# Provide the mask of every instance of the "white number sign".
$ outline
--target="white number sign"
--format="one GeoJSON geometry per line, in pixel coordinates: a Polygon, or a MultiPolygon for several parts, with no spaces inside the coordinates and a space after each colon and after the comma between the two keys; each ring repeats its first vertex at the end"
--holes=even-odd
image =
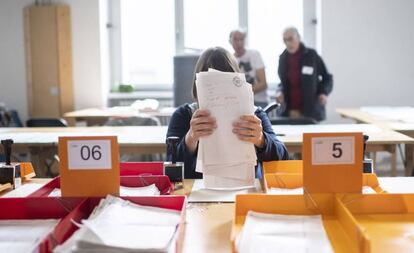
{"type": "Polygon", "coordinates": [[[312,144],[312,152],[311,150],[312,158],[312,165],[318,165],[341,164],[355,164],[355,137],[351,136],[345,136],[343,137],[313,137],[311,142],[312,144]]]}
{"type": "Polygon", "coordinates": [[[70,140],[67,142],[68,148],[68,169],[71,170],[94,169],[111,169],[112,165],[111,146],[111,140],[70,140]]]}

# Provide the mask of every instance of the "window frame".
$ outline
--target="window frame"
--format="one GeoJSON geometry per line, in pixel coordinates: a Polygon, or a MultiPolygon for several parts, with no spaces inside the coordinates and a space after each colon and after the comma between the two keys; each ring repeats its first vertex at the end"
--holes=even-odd
{"type": "MultiPolygon", "coordinates": [[[[110,82],[109,86],[112,91],[116,91],[117,85],[122,79],[122,54],[121,31],[120,23],[121,15],[120,0],[107,0],[108,8],[108,17],[107,24],[109,44],[110,73],[108,73],[110,82]]],[[[175,28],[175,55],[185,54],[187,51],[185,47],[184,34],[185,30],[184,19],[184,0],[174,0],[175,28]]],[[[304,36],[310,35],[310,45],[316,45],[315,36],[317,30],[316,25],[316,19],[315,6],[317,5],[316,0],[303,0],[304,30],[304,36]],[[309,25],[311,21],[313,25],[309,25]]],[[[238,0],[238,6],[239,26],[248,30],[248,8],[249,0],[238,0]]],[[[138,91],[159,90],[173,90],[173,83],[169,84],[151,84],[135,83],[136,87],[138,91]]],[[[275,83],[269,83],[269,88],[273,89],[277,88],[275,83]]]]}

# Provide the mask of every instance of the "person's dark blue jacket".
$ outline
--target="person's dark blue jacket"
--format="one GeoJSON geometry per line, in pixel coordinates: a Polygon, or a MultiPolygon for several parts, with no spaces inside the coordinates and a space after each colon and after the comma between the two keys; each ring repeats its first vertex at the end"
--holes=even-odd
{"type": "MultiPolygon", "coordinates": [[[[303,93],[303,115],[314,119],[317,121],[323,121],[326,117],[325,105],[321,105],[318,99],[320,94],[328,95],[332,92],[333,86],[333,76],[328,71],[322,59],[315,50],[308,48],[303,44],[300,45],[303,51],[303,54],[300,60],[300,67],[302,72],[304,66],[311,67],[313,70],[310,75],[301,72],[301,85],[303,93]]],[[[285,104],[284,109],[278,110],[278,113],[282,116],[289,116],[289,89],[287,73],[288,71],[288,51],[284,49],[284,52],[280,55],[279,62],[278,72],[281,82],[278,87],[279,91],[283,92],[285,100],[285,104]]]]}
{"type": "MultiPolygon", "coordinates": [[[[168,127],[167,137],[176,136],[180,138],[177,150],[177,160],[184,162],[185,172],[185,178],[202,178],[202,174],[195,171],[197,154],[197,150],[192,154],[187,150],[185,142],[185,136],[190,128],[190,122],[193,113],[196,108],[196,104],[184,104],[176,109],[176,110],[173,114],[168,127]]],[[[265,138],[265,146],[260,149],[256,148],[258,163],[258,169],[257,174],[260,179],[261,175],[261,168],[260,163],[261,161],[284,160],[290,159],[285,145],[281,141],[277,139],[276,135],[273,130],[271,123],[267,115],[262,108],[257,107],[255,114],[262,122],[263,133],[265,138]]],[[[167,147],[167,160],[171,162],[171,149],[167,147]]]]}

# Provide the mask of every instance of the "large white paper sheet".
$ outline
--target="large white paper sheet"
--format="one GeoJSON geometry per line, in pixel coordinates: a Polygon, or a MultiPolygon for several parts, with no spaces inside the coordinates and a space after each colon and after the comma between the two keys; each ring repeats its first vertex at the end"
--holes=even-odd
{"type": "Polygon", "coordinates": [[[1,196],[3,198],[22,197],[26,197],[39,189],[44,186],[44,184],[36,183],[31,183],[29,184],[24,184],[21,186],[1,196]]]}
{"type": "Polygon", "coordinates": [[[360,110],[367,113],[371,114],[380,120],[390,121],[394,121],[406,123],[414,123],[414,107],[404,106],[400,107],[396,106],[395,107],[383,106],[374,106],[370,107],[361,107],[360,110]]]}
{"type": "MultiPolygon", "coordinates": [[[[160,192],[158,188],[157,188],[155,184],[150,184],[152,185],[141,187],[130,187],[120,186],[120,196],[159,196],[160,192]]],[[[61,197],[61,190],[58,188],[54,188],[48,196],[49,197],[61,197]]]]}
{"type": "Polygon", "coordinates": [[[228,187],[220,189],[207,189],[204,185],[204,181],[200,179],[195,179],[192,190],[188,198],[188,202],[194,202],[192,203],[203,202],[235,202],[235,197],[239,194],[260,193],[262,192],[259,180],[257,179],[254,180],[254,187],[246,187],[228,188],[228,187]]]}
{"type": "Polygon", "coordinates": [[[37,252],[38,245],[49,233],[53,231],[54,227],[58,224],[59,220],[53,219],[48,219],[44,220],[0,220],[0,252],[17,253],[37,252]]]}
{"type": "MultiPolygon", "coordinates": [[[[277,188],[273,187],[269,189],[268,194],[283,195],[303,195],[304,193],[303,187],[295,188],[290,188],[292,189],[286,188],[277,188]]],[[[362,193],[365,194],[376,194],[375,190],[368,186],[363,186],[362,189],[362,193]]]]}
{"type": "Polygon", "coordinates": [[[311,253],[321,252],[325,253],[333,251],[323,226],[321,215],[309,215],[305,216],[295,215],[284,215],[260,213],[249,211],[243,228],[236,242],[237,252],[242,253],[280,252],[311,253]]]}

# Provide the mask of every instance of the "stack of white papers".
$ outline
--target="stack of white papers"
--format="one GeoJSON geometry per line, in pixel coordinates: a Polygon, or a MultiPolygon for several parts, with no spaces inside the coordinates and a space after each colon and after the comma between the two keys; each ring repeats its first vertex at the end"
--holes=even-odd
{"type": "MultiPolygon", "coordinates": [[[[157,188],[155,184],[152,184],[148,186],[138,187],[130,187],[120,186],[120,196],[159,196],[160,192],[158,188],[157,188]]],[[[58,187],[52,190],[52,192],[47,196],[50,197],[60,197],[61,195],[61,191],[58,187]]]]}
{"type": "Polygon", "coordinates": [[[51,219],[46,220],[0,220],[0,252],[17,253],[38,252],[38,248],[39,244],[49,233],[53,231],[54,227],[58,224],[59,220],[51,219]]]}
{"type": "Polygon", "coordinates": [[[221,72],[211,69],[207,72],[201,72],[196,75],[196,80],[199,108],[209,110],[212,116],[216,118],[217,124],[217,128],[212,135],[200,139],[198,149],[198,153],[196,171],[203,173],[204,184],[206,188],[229,188],[250,187],[254,185],[255,173],[254,168],[257,158],[253,144],[239,140],[236,135],[232,132],[233,124],[241,115],[253,115],[255,108],[253,102],[253,94],[251,85],[246,82],[244,74],[240,73],[235,73],[221,72]]]}
{"type": "Polygon", "coordinates": [[[203,180],[197,178],[194,182],[191,192],[188,198],[188,202],[198,203],[203,202],[235,202],[236,196],[237,195],[243,194],[262,193],[261,185],[259,180],[255,179],[254,187],[244,187],[241,189],[234,188],[228,189],[207,189],[204,185],[203,180]]]}
{"type": "Polygon", "coordinates": [[[323,226],[322,220],[320,215],[309,215],[305,216],[295,215],[284,215],[260,213],[249,211],[246,217],[245,223],[241,232],[236,242],[237,252],[241,253],[256,252],[254,253],[267,252],[293,252],[298,253],[329,252],[333,252],[330,243],[323,226]]]}
{"type": "Polygon", "coordinates": [[[303,187],[295,188],[281,188],[271,187],[268,191],[267,193],[269,194],[282,195],[302,195],[304,194],[303,187]]]}
{"type": "Polygon", "coordinates": [[[107,198],[101,201],[88,219],[83,221],[82,227],[74,233],[75,234],[63,244],[55,248],[54,252],[154,252],[175,252],[175,239],[177,235],[176,231],[181,219],[180,211],[138,205],[112,196],[107,196],[107,198]]]}
{"type": "MultiPolygon", "coordinates": [[[[267,193],[269,194],[282,195],[303,195],[304,193],[303,187],[295,188],[290,188],[292,189],[286,188],[279,188],[271,187],[268,191],[267,193]]],[[[375,190],[372,188],[368,186],[363,186],[362,189],[362,194],[376,194],[375,190]]]]}

